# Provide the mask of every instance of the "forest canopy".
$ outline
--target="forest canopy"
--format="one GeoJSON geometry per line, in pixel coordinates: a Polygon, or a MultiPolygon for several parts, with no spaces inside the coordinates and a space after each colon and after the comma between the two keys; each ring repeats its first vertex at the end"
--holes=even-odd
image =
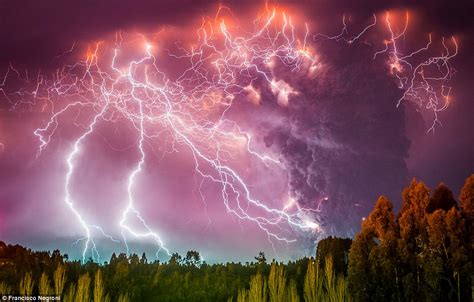
{"type": "Polygon", "coordinates": [[[457,201],[450,189],[443,184],[438,185],[433,192],[423,183],[414,179],[403,192],[400,212],[395,213],[393,203],[385,196],[379,196],[371,213],[363,221],[359,232],[354,239],[329,237],[318,242],[315,257],[282,263],[275,261],[268,262],[264,252],[258,253],[254,262],[209,264],[203,261],[198,251],[190,250],[183,257],[175,252],[167,262],[149,261],[145,255],[113,254],[108,262],[100,264],[91,261],[84,263],[70,259],[56,250],[52,252],[31,250],[18,245],[10,245],[0,241],[0,295],[32,295],[61,296],[62,301],[236,301],[293,301],[472,301],[474,238],[474,174],[466,180],[457,201]]]}

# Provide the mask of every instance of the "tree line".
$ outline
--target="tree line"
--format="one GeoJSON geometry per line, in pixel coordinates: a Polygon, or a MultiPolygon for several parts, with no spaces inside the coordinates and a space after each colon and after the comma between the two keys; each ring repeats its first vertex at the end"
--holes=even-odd
{"type": "Polygon", "coordinates": [[[0,241],[0,294],[45,295],[60,295],[62,301],[121,301],[212,301],[245,302],[303,301],[307,302],[330,301],[472,301],[472,293],[474,242],[473,228],[474,214],[474,174],[466,180],[457,202],[452,193],[445,185],[441,184],[431,193],[426,185],[415,180],[403,191],[400,211],[397,215],[388,197],[381,196],[377,201],[373,210],[362,223],[361,229],[354,239],[329,237],[318,242],[315,258],[305,258],[285,263],[274,261],[268,262],[262,251],[253,262],[239,263],[234,262],[210,264],[203,262],[197,251],[189,251],[184,257],[175,252],[167,262],[149,261],[145,255],[113,254],[108,262],[99,264],[89,261],[85,264],[70,259],[56,250],[52,252],[33,251],[18,245],[8,245],[0,241]]]}
{"type": "MultiPolygon", "coordinates": [[[[144,253],[141,258],[134,254],[128,256],[124,253],[117,255],[113,254],[109,262],[102,265],[90,261],[84,265],[77,261],[68,261],[56,251],[52,253],[42,252],[34,252],[17,245],[7,245],[0,242],[0,294],[5,295],[12,294],[62,296],[61,301],[92,301],[96,302],[117,301],[123,302],[134,301],[216,301],[239,302],[301,301],[316,302],[327,296],[338,297],[326,301],[349,301],[346,278],[343,272],[338,273],[330,256],[326,256],[324,268],[315,258],[305,258],[283,264],[275,261],[268,263],[263,252],[252,262],[241,263],[209,264],[202,262],[198,252],[190,251],[183,257],[175,253],[168,262],[162,263],[158,261],[148,262],[144,253]]],[[[339,240],[334,237],[325,240],[339,240]]]]}
{"type": "Polygon", "coordinates": [[[397,215],[388,197],[382,196],[378,199],[372,212],[363,222],[360,232],[356,235],[349,254],[348,284],[352,297],[357,301],[472,301],[473,285],[474,236],[473,232],[474,210],[474,174],[467,179],[459,197],[459,205],[452,193],[444,184],[439,184],[432,194],[425,184],[415,180],[403,191],[401,209],[397,215]]]}

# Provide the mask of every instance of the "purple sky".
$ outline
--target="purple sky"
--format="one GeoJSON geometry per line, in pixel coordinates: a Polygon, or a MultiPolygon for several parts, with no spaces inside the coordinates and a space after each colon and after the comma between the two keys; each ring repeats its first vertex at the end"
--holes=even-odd
{"type": "MultiPolygon", "coordinates": [[[[322,233],[293,228],[287,225],[272,230],[297,241],[290,243],[268,240],[268,235],[253,222],[240,220],[226,209],[221,196],[221,187],[196,175],[192,150],[182,145],[170,146],[168,131],[145,144],[147,159],[141,173],[137,176],[134,196],[137,208],[171,251],[198,250],[209,261],[248,261],[261,250],[282,260],[312,254],[313,242],[323,234],[351,235],[356,231],[362,218],[368,214],[378,194],[388,195],[396,206],[400,206],[400,192],[413,176],[433,187],[442,180],[457,194],[465,178],[474,172],[474,103],[472,99],[473,41],[472,2],[412,3],[408,1],[359,1],[337,1],[325,2],[303,1],[298,5],[281,2],[275,4],[295,15],[295,22],[307,22],[312,33],[337,34],[341,29],[342,14],[351,15],[349,30],[356,32],[371,22],[372,14],[377,14],[379,23],[355,45],[333,41],[309,41],[323,66],[313,78],[277,65],[271,74],[297,91],[286,106],[279,103],[278,96],[259,79],[255,83],[261,94],[261,103],[254,106],[248,94],[236,94],[234,103],[226,116],[252,135],[255,150],[278,158],[283,166],[265,165],[232,141],[228,147],[233,153],[228,162],[245,180],[254,196],[271,208],[282,209],[291,195],[301,207],[322,210],[312,217],[322,228],[322,233]],[[451,62],[457,72],[450,82],[452,101],[448,109],[438,114],[442,125],[438,125],[433,133],[426,133],[433,117],[408,102],[397,108],[396,103],[402,94],[384,59],[373,60],[373,54],[384,44],[375,44],[386,38],[381,17],[387,9],[401,17],[406,9],[414,17],[403,44],[420,48],[429,33],[433,33],[436,51],[441,51],[440,38],[455,36],[459,44],[459,53],[451,62]]],[[[33,131],[46,125],[51,115],[41,101],[29,106],[30,97],[17,92],[34,90],[37,74],[52,75],[56,69],[81,59],[88,46],[104,40],[111,54],[114,34],[122,30],[128,41],[139,33],[158,33],[156,40],[174,50],[179,41],[185,48],[196,40],[196,30],[204,16],[214,17],[219,5],[208,1],[190,1],[178,5],[173,1],[51,1],[0,1],[0,75],[8,71],[10,63],[20,74],[20,80],[12,70],[1,88],[13,103],[0,94],[0,240],[21,244],[37,249],[59,249],[79,259],[84,243],[71,244],[83,236],[83,230],[64,201],[64,181],[67,170],[66,159],[75,141],[85,130],[79,126],[90,122],[90,111],[71,111],[62,117],[56,132],[46,149],[36,158],[39,142],[33,131]],[[58,57],[74,45],[74,51],[58,57]]],[[[101,123],[83,145],[70,186],[72,194],[82,215],[120,240],[119,220],[127,200],[127,180],[139,157],[137,146],[138,137],[131,124],[119,123],[101,123]]],[[[242,3],[225,3],[231,10],[233,19],[247,25],[265,5],[250,1],[242,3]]],[[[106,260],[112,251],[123,252],[125,246],[97,235],[98,250],[106,260]]],[[[127,236],[132,251],[152,253],[157,249],[151,240],[127,236]]],[[[171,77],[186,65],[168,58],[158,64],[171,77]]],[[[69,97],[52,100],[59,107],[76,99],[69,97]]],[[[251,215],[261,215],[262,211],[249,208],[251,215]]],[[[129,53],[138,52],[132,42],[129,53]]],[[[138,220],[129,222],[138,227],[138,220]]]]}

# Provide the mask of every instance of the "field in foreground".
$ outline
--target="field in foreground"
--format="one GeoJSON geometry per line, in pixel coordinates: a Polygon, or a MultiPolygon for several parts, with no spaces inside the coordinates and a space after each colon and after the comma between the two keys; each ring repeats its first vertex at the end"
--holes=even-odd
{"type": "Polygon", "coordinates": [[[441,184],[432,192],[422,183],[415,180],[403,191],[401,209],[398,214],[394,213],[393,206],[389,199],[383,196],[378,199],[371,213],[363,222],[360,231],[353,240],[329,237],[319,242],[315,258],[305,258],[287,263],[267,262],[264,253],[260,253],[253,262],[242,263],[210,264],[202,262],[198,252],[190,251],[183,257],[175,253],[167,262],[149,262],[145,255],[112,255],[110,261],[100,265],[91,261],[83,264],[78,261],[70,261],[57,250],[53,252],[35,252],[17,245],[13,246],[0,242],[0,295],[61,296],[61,301],[236,301],[307,301],[473,301],[473,277],[474,239],[473,232],[474,210],[474,174],[466,180],[457,201],[446,186],[441,184]]]}

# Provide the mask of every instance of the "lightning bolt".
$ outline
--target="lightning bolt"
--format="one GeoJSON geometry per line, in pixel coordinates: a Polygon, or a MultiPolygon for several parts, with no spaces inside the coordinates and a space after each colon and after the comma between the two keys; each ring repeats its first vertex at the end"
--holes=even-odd
{"type": "MultiPolygon", "coordinates": [[[[78,158],[82,154],[87,138],[93,134],[100,135],[97,129],[98,123],[126,124],[136,130],[138,161],[128,175],[126,204],[117,222],[127,254],[129,250],[128,237],[151,239],[158,247],[156,257],[161,252],[171,255],[161,235],[148,224],[139,209],[135,191],[144,168],[153,142],[164,142],[164,153],[178,152],[184,148],[189,150],[194,162],[195,175],[219,188],[221,200],[227,212],[240,220],[252,222],[262,230],[272,245],[276,242],[290,243],[296,241],[290,230],[300,230],[318,233],[323,231],[317,220],[321,203],[329,201],[329,197],[322,198],[316,210],[301,207],[291,196],[282,208],[270,206],[270,202],[256,198],[245,178],[233,164],[241,151],[268,167],[284,168],[284,163],[270,154],[259,152],[254,146],[252,133],[241,128],[237,122],[229,118],[228,114],[237,98],[243,96],[258,106],[261,97],[260,90],[266,87],[272,93],[280,106],[289,106],[292,96],[300,93],[277,76],[280,67],[295,73],[303,73],[313,79],[321,63],[308,40],[311,35],[307,24],[299,27],[293,23],[293,18],[282,10],[268,9],[254,20],[252,31],[243,30],[236,22],[229,22],[223,14],[231,11],[222,5],[214,18],[204,18],[197,32],[197,43],[189,47],[177,45],[177,50],[158,49],[143,35],[129,40],[129,36],[118,32],[114,42],[102,41],[87,49],[86,59],[59,69],[49,78],[38,72],[33,91],[22,90],[8,94],[4,88],[9,74],[16,73],[19,79],[22,73],[10,66],[0,86],[0,90],[14,108],[21,103],[35,104],[42,103],[42,110],[50,113],[48,122],[33,132],[39,142],[37,157],[48,147],[61,123],[75,114],[74,125],[85,130],[72,142],[72,148],[65,158],[66,170],[64,181],[64,201],[84,231],[84,236],[76,242],[84,241],[82,256],[84,262],[89,251],[94,260],[101,261],[94,232],[119,243],[98,224],[87,222],[70,191],[78,158]],[[180,73],[172,77],[159,67],[159,61],[175,60],[180,73]],[[141,45],[140,58],[128,61],[124,43],[141,45]],[[85,125],[83,119],[93,113],[85,125]],[[12,100],[13,96],[20,97],[20,102],[12,100]],[[132,223],[132,219],[139,221],[138,225],[132,223]],[[113,54],[108,46],[113,44],[113,54]]],[[[456,50],[452,53],[443,38],[443,53],[416,64],[411,61],[429,49],[432,43],[431,35],[425,47],[403,54],[397,42],[406,35],[408,27],[408,13],[403,31],[395,32],[388,12],[384,24],[390,35],[384,42],[385,48],[375,53],[374,58],[386,54],[390,68],[404,94],[397,104],[408,98],[434,112],[438,124],[437,112],[447,109],[450,88],[439,83],[449,80],[453,72],[449,61],[457,54],[457,41],[451,38],[456,50]],[[427,67],[437,66],[441,76],[427,75],[427,67]]],[[[373,20],[355,35],[350,35],[347,20],[343,16],[343,27],[340,33],[332,36],[321,34],[312,35],[313,40],[325,39],[344,42],[351,45],[363,39],[364,35],[377,26],[377,17],[374,13],[373,20]]],[[[65,56],[80,48],[75,44],[59,57],[65,56]]],[[[199,192],[204,201],[200,184],[199,192]]]]}
{"type": "MultiPolygon", "coordinates": [[[[139,111],[139,138],[138,147],[140,155],[140,159],[135,168],[129,176],[127,189],[128,195],[128,204],[122,215],[122,219],[120,221],[120,225],[122,229],[122,234],[127,251],[129,254],[129,247],[127,243],[125,230],[137,238],[150,237],[154,239],[160,248],[156,253],[156,258],[162,249],[170,256],[171,254],[164,244],[160,236],[149,227],[141,215],[139,211],[135,209],[134,204],[133,191],[133,187],[135,183],[135,179],[142,170],[142,168],[145,163],[145,157],[146,157],[144,148],[145,130],[144,120],[145,118],[143,106],[143,101],[139,97],[135,95],[135,86],[133,86],[131,95],[138,105],[139,111]],[[139,219],[146,231],[147,232],[140,232],[135,230],[127,224],[127,218],[130,213],[132,213],[139,219]]],[[[152,57],[150,52],[151,46],[147,43],[146,50],[148,55],[144,60],[152,57]]],[[[141,63],[139,62],[132,62],[129,69],[130,71],[132,66],[141,63]]],[[[134,80],[129,77],[130,82],[134,80]]]]}
{"type": "Polygon", "coordinates": [[[397,103],[397,108],[405,100],[411,101],[416,104],[419,108],[424,108],[432,113],[433,117],[432,125],[428,128],[427,132],[434,132],[436,125],[441,125],[439,118],[439,112],[446,110],[450,102],[450,95],[451,87],[445,85],[455,73],[455,69],[451,65],[451,60],[458,54],[458,44],[455,38],[451,36],[452,49],[449,48],[444,37],[441,40],[442,50],[441,54],[435,55],[429,55],[425,58],[416,60],[416,56],[428,51],[432,45],[432,34],[429,33],[426,45],[413,51],[408,51],[404,54],[400,49],[399,45],[399,41],[405,38],[408,27],[410,16],[407,11],[405,15],[405,23],[403,29],[397,33],[393,28],[390,12],[387,11],[385,17],[386,27],[390,34],[390,38],[384,42],[385,46],[383,50],[379,51],[374,54],[374,60],[379,54],[388,53],[389,60],[388,64],[390,68],[391,73],[395,75],[399,82],[399,86],[404,92],[397,103]]]}
{"type": "MultiPolygon", "coordinates": [[[[74,202],[71,196],[70,191],[70,186],[71,178],[74,172],[75,168],[75,160],[77,156],[80,152],[80,147],[82,143],[94,130],[95,126],[99,120],[104,114],[108,107],[108,103],[103,106],[99,113],[94,116],[86,132],[83,133],[75,142],[72,150],[69,154],[66,159],[67,167],[68,168],[65,179],[65,183],[64,187],[65,193],[65,202],[76,217],[84,230],[86,235],[85,240],[85,245],[82,256],[83,256],[83,263],[86,259],[86,253],[90,244],[92,244],[92,258],[96,255],[98,260],[100,261],[99,255],[97,249],[95,242],[91,234],[91,226],[87,223],[84,220],[80,214],[75,207],[74,202]]],[[[101,227],[95,227],[98,228],[102,231],[101,227]]]]}
{"type": "MultiPolygon", "coordinates": [[[[374,53],[374,61],[379,55],[387,54],[390,73],[396,77],[399,89],[403,90],[403,95],[398,99],[396,107],[399,107],[403,101],[412,101],[418,108],[425,109],[433,115],[432,123],[426,132],[434,132],[436,125],[443,125],[439,119],[439,112],[446,110],[451,102],[450,93],[452,88],[446,84],[454,75],[456,71],[452,66],[451,61],[458,53],[458,43],[454,37],[450,37],[451,47],[447,43],[445,37],[441,37],[441,54],[434,54],[432,34],[428,34],[427,42],[423,47],[413,50],[401,51],[400,42],[405,40],[409,25],[410,15],[408,11],[406,12],[402,29],[398,31],[394,29],[393,17],[388,10],[383,19],[385,28],[389,32],[389,37],[383,40],[384,48],[374,53]]],[[[332,36],[319,33],[314,35],[313,38],[316,42],[322,38],[339,42],[343,41],[348,44],[352,44],[361,39],[369,30],[377,25],[377,15],[373,13],[373,21],[355,35],[350,35],[346,15],[342,19],[343,26],[340,33],[332,36]]]]}

